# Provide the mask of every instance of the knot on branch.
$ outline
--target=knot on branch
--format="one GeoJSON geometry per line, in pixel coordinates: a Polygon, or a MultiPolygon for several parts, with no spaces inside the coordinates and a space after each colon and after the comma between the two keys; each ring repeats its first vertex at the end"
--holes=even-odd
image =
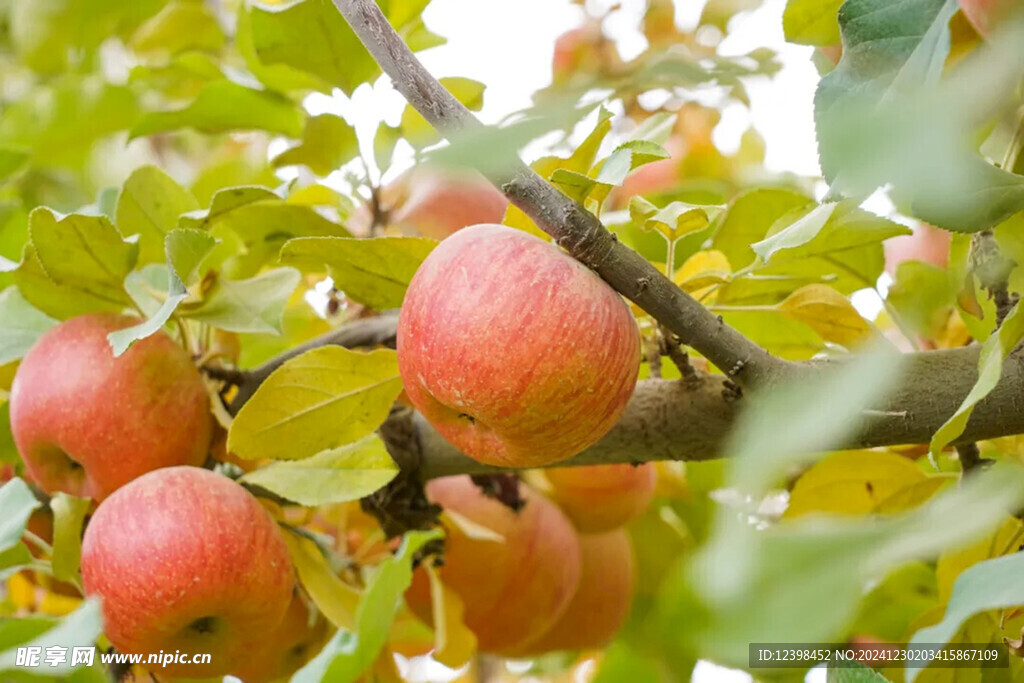
{"type": "Polygon", "coordinates": [[[515,512],[519,512],[525,505],[525,501],[522,497],[519,487],[520,481],[514,474],[479,474],[471,476],[471,480],[481,491],[486,496],[496,500],[515,512]]]}

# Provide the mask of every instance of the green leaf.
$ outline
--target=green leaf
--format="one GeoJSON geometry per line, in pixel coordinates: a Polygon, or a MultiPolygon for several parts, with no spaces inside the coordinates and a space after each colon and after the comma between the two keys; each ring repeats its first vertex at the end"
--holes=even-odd
{"type": "MultiPolygon", "coordinates": [[[[441,138],[440,134],[410,105],[406,105],[403,112],[399,128],[403,136],[416,148],[422,148],[439,142],[441,138]]],[[[471,111],[479,111],[483,105],[483,97],[486,86],[482,83],[467,78],[452,77],[440,79],[440,83],[460,102],[471,111]]]]}
{"type": "Polygon", "coordinates": [[[150,315],[147,319],[137,325],[109,333],[107,337],[115,356],[120,356],[135,342],[154,334],[165,325],[180,303],[189,295],[183,278],[193,279],[198,266],[213,247],[216,240],[207,233],[199,230],[183,229],[172,229],[164,239],[168,265],[166,270],[160,269],[160,278],[166,282],[166,294],[155,309],[149,302],[156,300],[152,291],[148,290],[146,277],[155,277],[156,271],[148,271],[145,275],[134,270],[126,279],[124,288],[130,292],[140,290],[145,294],[132,297],[142,310],[150,315]]]}
{"type": "MultiPolygon", "coordinates": [[[[909,645],[936,644],[949,642],[968,618],[978,612],[1021,605],[1021,596],[1024,592],[1024,554],[1020,552],[983,561],[968,568],[957,577],[943,618],[939,623],[917,631],[909,641],[909,645]]],[[[908,683],[913,683],[922,669],[919,665],[908,663],[906,670],[908,683]]]]}
{"type": "Polygon", "coordinates": [[[933,457],[937,457],[940,451],[962,434],[973,411],[974,407],[994,389],[1002,375],[1003,362],[1024,338],[1024,307],[1017,305],[1006,318],[996,334],[991,335],[983,344],[979,358],[979,377],[973,388],[956,411],[936,432],[930,444],[930,450],[933,457]]]}
{"type": "Polygon", "coordinates": [[[225,37],[214,11],[205,3],[194,2],[193,0],[172,0],[134,32],[129,44],[134,51],[141,54],[173,55],[186,50],[217,51],[224,45],[225,37]]]}
{"type": "MultiPolygon", "coordinates": [[[[125,241],[106,217],[72,214],[58,219],[49,209],[37,208],[29,216],[29,230],[34,258],[43,274],[55,285],[82,293],[112,309],[116,309],[131,303],[123,287],[124,278],[134,267],[138,254],[138,245],[125,241]]],[[[32,289],[23,279],[18,284],[27,299],[45,312],[51,312],[48,307],[34,300],[32,289]]],[[[22,265],[30,258],[27,253],[22,265]]]]}
{"type": "Polygon", "coordinates": [[[31,157],[31,151],[23,147],[4,145],[0,147],[0,183],[5,182],[10,178],[21,171],[28,163],[31,157]]]}
{"type": "Polygon", "coordinates": [[[381,122],[378,127],[374,137],[374,141],[373,145],[375,161],[378,169],[384,172],[390,168],[394,153],[395,147],[401,138],[401,129],[387,125],[386,122],[381,122]]]}
{"type": "Polygon", "coordinates": [[[264,265],[276,261],[283,244],[290,239],[300,237],[351,236],[344,227],[325,218],[312,206],[286,201],[266,188],[256,187],[237,187],[221,190],[215,195],[208,211],[193,212],[182,217],[180,226],[211,231],[214,236],[224,239],[226,243],[216,249],[210,261],[215,261],[217,255],[226,260],[225,268],[232,277],[243,277],[257,273],[264,265]],[[228,240],[236,237],[241,244],[233,247],[228,240]]]}
{"type": "Polygon", "coordinates": [[[191,285],[198,281],[200,274],[198,270],[203,261],[214,248],[216,241],[209,233],[196,229],[176,228],[168,232],[164,240],[164,247],[168,265],[173,272],[177,274],[183,283],[191,285]]]}
{"type": "Polygon", "coordinates": [[[25,95],[7,105],[0,116],[0,140],[31,150],[34,164],[38,166],[49,165],[80,167],[84,164],[96,141],[127,128],[135,122],[139,110],[135,94],[127,87],[108,84],[100,74],[66,74],[55,78],[52,82],[29,89],[25,95]]]}
{"type": "MultiPolygon", "coordinates": [[[[69,653],[73,647],[93,646],[102,632],[102,617],[99,598],[92,597],[87,599],[73,612],[55,623],[53,627],[28,642],[19,645],[23,647],[41,647],[44,653],[48,647],[59,647],[68,648],[69,653]]],[[[74,671],[68,656],[67,662],[54,667],[44,666],[35,669],[32,673],[64,680],[74,671]]],[[[20,669],[16,665],[17,648],[13,647],[0,653],[0,671],[10,671],[20,669]]]]}
{"type": "Polygon", "coordinates": [[[59,491],[51,500],[50,505],[54,515],[53,553],[51,562],[54,578],[63,581],[77,581],[80,566],[82,535],[85,518],[91,506],[91,499],[72,496],[59,491]]]}
{"type": "Polygon", "coordinates": [[[111,36],[130,29],[160,8],[165,0],[137,0],[127,3],[116,0],[92,0],[86,3],[79,0],[13,0],[4,4],[5,14],[10,7],[10,38],[21,58],[33,69],[40,72],[51,73],[66,69],[75,60],[81,60],[83,55],[89,55],[111,36]]]}
{"type": "Polygon", "coordinates": [[[322,452],[302,460],[272,463],[242,477],[241,482],[256,485],[288,500],[308,507],[352,501],[367,496],[385,485],[397,475],[398,469],[388,453],[382,440],[377,435],[370,435],[354,443],[322,452]]]}
{"type": "Polygon", "coordinates": [[[616,148],[603,164],[596,177],[596,181],[600,183],[617,186],[622,184],[630,172],[644,165],[670,157],[669,153],[659,144],[644,140],[633,140],[625,143],[616,148]]]}
{"type": "Polygon", "coordinates": [[[754,260],[755,254],[750,245],[764,238],[773,224],[790,212],[811,204],[813,200],[804,195],[786,190],[770,189],[757,189],[747,191],[737,196],[727,208],[721,219],[712,242],[713,248],[724,253],[730,263],[736,270],[745,267],[754,260]]]}
{"type": "Polygon", "coordinates": [[[270,92],[257,90],[226,80],[211,82],[202,88],[194,100],[183,109],[168,111],[150,112],[144,115],[131,130],[130,135],[132,139],[157,133],[189,128],[205,133],[216,133],[251,130],[262,130],[297,138],[302,131],[303,113],[295,103],[283,97],[270,92]]]}
{"type": "Polygon", "coordinates": [[[790,42],[809,45],[828,46],[839,44],[841,39],[837,15],[844,0],[788,0],[783,16],[783,24],[786,40],[790,42]]]}
{"type": "Polygon", "coordinates": [[[22,358],[42,334],[57,324],[57,321],[34,308],[25,300],[16,287],[9,287],[0,292],[0,320],[3,324],[0,328],[0,366],[22,358]]]}
{"type": "Polygon", "coordinates": [[[333,237],[290,239],[281,250],[281,260],[286,263],[299,264],[326,264],[337,287],[353,300],[378,309],[400,307],[408,284],[423,261],[438,243],[427,238],[403,237],[381,237],[368,239],[333,237]]]}
{"type": "Polygon", "coordinates": [[[21,543],[21,538],[25,530],[29,518],[34,510],[41,506],[26,483],[21,478],[15,478],[0,487],[0,551],[5,551],[21,543]]]}
{"type": "Polygon", "coordinates": [[[326,176],[354,158],[359,151],[355,129],[342,118],[331,114],[323,114],[307,118],[302,135],[302,142],[276,156],[271,163],[276,168],[294,165],[305,165],[318,175],[326,176]]]}
{"type": "Polygon", "coordinates": [[[328,94],[332,87],[337,87],[350,96],[358,85],[376,78],[379,68],[330,0],[300,0],[286,5],[267,6],[254,5],[249,13],[253,49],[260,62],[268,66],[285,65],[314,76],[318,82],[317,88],[328,94]]]}
{"type": "Polygon", "coordinates": [[[194,306],[180,307],[182,316],[231,332],[281,334],[281,316],[289,298],[300,282],[301,274],[293,268],[277,268],[245,280],[218,279],[204,301],[194,306]]]}
{"type": "Polygon", "coordinates": [[[370,579],[357,611],[355,629],[341,629],[315,658],[292,676],[291,683],[317,683],[327,680],[337,683],[352,683],[375,661],[387,641],[389,631],[404,593],[411,583],[414,557],[427,543],[440,539],[442,535],[439,530],[425,532],[411,532],[406,535],[397,553],[382,562],[370,579]]]}
{"type": "Polygon", "coordinates": [[[288,361],[272,373],[239,412],[229,430],[228,449],[245,459],[300,459],[353,442],[368,435],[383,422],[402,389],[395,352],[385,349],[362,353],[338,347],[325,347],[309,351],[288,361]]]}
{"type": "Polygon", "coordinates": [[[985,50],[975,50],[942,79],[951,43],[949,20],[959,8],[955,0],[911,0],[894,4],[879,0],[847,0],[839,14],[843,32],[844,55],[837,68],[822,79],[814,100],[820,157],[826,178],[832,182],[832,192],[860,198],[887,184],[897,207],[934,225],[958,232],[972,232],[998,224],[1024,207],[1024,177],[994,167],[975,153],[974,129],[993,114],[1014,91],[1024,59],[1024,26],[1013,26],[989,42],[985,50]]]}
{"type": "Polygon", "coordinates": [[[830,662],[827,668],[826,683],[889,683],[888,679],[879,673],[858,662],[852,662],[842,665],[838,665],[834,662],[830,662]]]}
{"type": "Polygon", "coordinates": [[[947,323],[949,314],[956,302],[956,289],[948,271],[927,263],[916,261],[906,261],[897,266],[895,281],[888,291],[887,300],[899,315],[899,320],[913,331],[929,339],[937,338],[943,331],[947,323]]]}
{"type": "Polygon", "coordinates": [[[135,170],[126,181],[117,201],[115,220],[118,229],[123,236],[139,235],[140,263],[162,262],[165,256],[164,243],[166,235],[176,227],[180,215],[200,208],[192,193],[180,186],[168,175],[154,166],[144,166],[135,170]]]}
{"type": "MultiPolygon", "coordinates": [[[[901,564],[970,543],[994,529],[1024,497],[1024,472],[1016,465],[1000,465],[958,488],[952,487],[917,510],[897,516],[860,519],[808,518],[761,530],[746,522],[746,514],[729,505],[722,509],[713,540],[692,566],[669,577],[659,598],[659,609],[671,617],[659,627],[688,635],[692,648],[727,665],[746,665],[750,642],[837,642],[854,616],[865,587],[901,564]],[[686,596],[697,594],[700,602],[686,596]]],[[[786,433],[781,424],[775,435],[786,433]]]]}
{"type": "Polygon", "coordinates": [[[819,234],[838,207],[837,203],[828,203],[819,205],[784,229],[759,242],[750,245],[756,255],[766,262],[770,261],[772,255],[778,251],[802,246],[815,238],[819,234]]]}

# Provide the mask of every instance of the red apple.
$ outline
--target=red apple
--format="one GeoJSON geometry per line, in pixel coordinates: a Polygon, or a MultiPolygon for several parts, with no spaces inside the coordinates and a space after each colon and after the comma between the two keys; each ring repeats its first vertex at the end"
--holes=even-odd
{"type": "Polygon", "coordinates": [[[280,624],[293,597],[295,577],[287,546],[275,521],[253,496],[233,481],[208,470],[191,467],[172,467],[149,472],[113,492],[100,506],[86,528],[82,549],[82,574],[86,594],[101,596],[104,632],[116,649],[125,653],[209,653],[212,657],[209,664],[173,664],[159,670],[173,676],[208,677],[225,675],[245,665],[264,638],[280,624]]]}
{"type": "Polygon", "coordinates": [[[212,423],[207,394],[200,375],[187,353],[162,331],[138,342],[116,359],[107,340],[107,333],[139,323],[138,319],[110,314],[92,314],[70,319],[44,334],[23,359],[15,377],[10,396],[10,418],[13,435],[29,476],[48,493],[59,491],[102,499],[119,487],[146,472],[162,467],[185,464],[200,465],[205,460],[211,440],[212,423]]]}
{"type": "Polygon", "coordinates": [[[420,167],[407,175],[405,198],[400,207],[395,210],[390,222],[398,227],[414,231],[423,236],[440,240],[469,225],[480,223],[501,223],[509,202],[491,183],[475,172],[460,172],[420,167]]]}
{"type": "Polygon", "coordinates": [[[245,683],[267,683],[286,679],[310,660],[322,647],[328,636],[328,623],[322,615],[310,612],[306,602],[300,594],[296,592],[282,621],[273,629],[264,635],[258,648],[252,650],[243,665],[231,673],[245,683]]]}
{"type": "Polygon", "coordinates": [[[985,37],[990,36],[994,29],[1008,16],[1015,11],[1024,11],[1024,3],[1020,0],[960,0],[960,5],[963,13],[980,34],[985,37]]]}
{"type": "Polygon", "coordinates": [[[894,277],[899,264],[908,261],[921,261],[942,268],[947,268],[951,238],[951,233],[927,224],[919,224],[910,235],[901,235],[890,239],[884,242],[885,261],[886,271],[894,277]]]}
{"type": "Polygon", "coordinates": [[[608,644],[626,621],[631,607],[636,583],[635,561],[631,542],[627,533],[621,529],[606,533],[581,535],[582,569],[578,588],[562,617],[538,639],[528,645],[518,655],[537,655],[552,651],[598,649],[608,644]]]}
{"type": "Polygon", "coordinates": [[[657,475],[653,465],[648,463],[637,466],[627,464],[596,466],[555,468],[544,471],[544,475],[551,486],[550,496],[562,509],[581,532],[590,533],[609,531],[625,524],[642,514],[653,498],[657,475]]]}
{"type": "MultiPolygon", "coordinates": [[[[476,634],[480,651],[502,654],[522,649],[553,625],[565,611],[578,586],[581,570],[579,537],[569,521],[554,504],[524,485],[520,489],[526,504],[517,514],[497,500],[486,497],[466,475],[431,481],[426,488],[430,500],[501,536],[502,540],[471,538],[457,528],[449,528],[440,575],[443,582],[463,599],[465,624],[476,634]]],[[[406,597],[411,610],[428,623],[432,615],[429,580],[421,568],[416,573],[406,597]]]]}
{"type": "Polygon", "coordinates": [[[511,467],[534,467],[564,460],[599,440],[616,422],[634,390],[640,359],[640,343],[637,325],[623,299],[598,276],[556,246],[524,232],[497,225],[477,225],[465,229],[441,243],[424,262],[410,283],[399,318],[397,336],[398,361],[405,389],[412,403],[448,441],[479,462],[511,467]]]}

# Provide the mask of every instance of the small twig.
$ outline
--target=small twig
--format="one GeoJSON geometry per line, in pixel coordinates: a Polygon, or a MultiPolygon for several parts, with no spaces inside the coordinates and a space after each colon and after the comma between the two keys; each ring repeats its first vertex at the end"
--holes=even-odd
{"type": "Polygon", "coordinates": [[[991,229],[977,232],[972,239],[970,247],[970,264],[972,272],[977,276],[980,284],[989,294],[996,306],[996,326],[1000,326],[1019,299],[1019,295],[1009,292],[1009,277],[1016,263],[1003,255],[991,229]]]}
{"type": "Polygon", "coordinates": [[[980,450],[976,443],[970,442],[956,447],[956,449],[961,466],[963,475],[968,476],[973,473],[981,470],[993,463],[992,459],[981,458],[980,450]]]}
{"type": "Polygon", "coordinates": [[[249,380],[251,372],[235,367],[205,364],[200,366],[200,370],[208,376],[216,380],[223,381],[234,386],[240,386],[249,380]]]}
{"type": "Polygon", "coordinates": [[[650,377],[657,379],[662,379],[662,350],[658,332],[652,337],[645,337],[643,342],[645,359],[648,361],[650,377]]]}
{"type": "Polygon", "coordinates": [[[683,348],[677,336],[662,325],[659,329],[662,351],[680,371],[683,380],[690,386],[698,385],[701,381],[701,376],[690,362],[688,352],[683,348]]]}

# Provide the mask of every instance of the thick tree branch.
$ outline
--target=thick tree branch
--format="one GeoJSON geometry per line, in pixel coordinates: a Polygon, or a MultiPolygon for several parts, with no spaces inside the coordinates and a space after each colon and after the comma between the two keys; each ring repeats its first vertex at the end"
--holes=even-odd
{"type": "MultiPolygon", "coordinates": [[[[696,349],[718,367],[741,382],[753,384],[772,380],[784,372],[788,364],[755,344],[727,325],[673,283],[644,258],[619,242],[593,215],[552,186],[516,157],[509,159],[502,173],[485,173],[510,199],[573,256],[596,272],[618,291],[634,302],[679,337],[680,341],[696,349]]],[[[449,136],[483,125],[426,70],[390,25],[373,0],[334,0],[335,5],[398,90],[418,112],[443,135],[449,136]]]]}

